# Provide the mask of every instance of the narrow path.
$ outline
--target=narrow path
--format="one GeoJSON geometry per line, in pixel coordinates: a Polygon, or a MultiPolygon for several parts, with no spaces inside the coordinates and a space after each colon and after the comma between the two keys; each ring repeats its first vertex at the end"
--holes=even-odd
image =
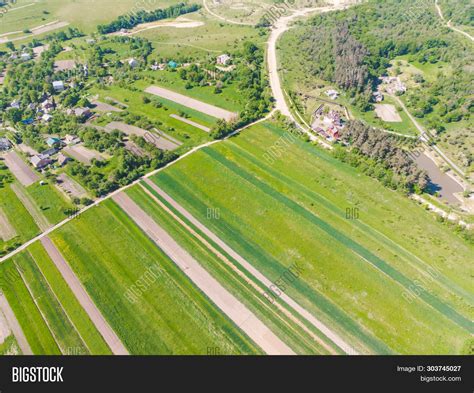
{"type": "Polygon", "coordinates": [[[282,341],[256,316],[243,304],[229,292],[213,277],[162,228],[125,193],[116,194],[113,199],[156,244],[210,300],[257,344],[264,352],[270,355],[291,355],[295,353],[282,341]]]}
{"type": "Polygon", "coordinates": [[[6,318],[7,322],[11,329],[13,334],[14,335],[21,350],[24,355],[34,355],[21,327],[16,318],[14,313],[9,304],[4,293],[0,297],[0,309],[6,318]]]}
{"type": "Polygon", "coordinates": [[[212,11],[209,7],[207,3],[207,0],[203,0],[203,4],[207,12],[213,16],[228,23],[237,25],[250,26],[254,26],[254,24],[246,22],[240,22],[229,19],[226,18],[212,11]]]}
{"type": "Polygon", "coordinates": [[[452,30],[461,34],[465,36],[471,40],[472,41],[474,41],[474,37],[462,30],[453,26],[452,25],[451,20],[447,21],[446,20],[442,12],[441,8],[438,3],[438,0],[435,0],[435,6],[440,17],[442,21],[446,23],[446,26],[452,30]]]}
{"type": "MultiPolygon", "coordinates": [[[[236,261],[259,281],[271,292],[274,285],[272,281],[270,280],[239,254],[230,247],[216,235],[200,222],[188,211],[149,179],[144,181],[168,203],[204,234],[216,244],[236,261]]],[[[357,354],[357,351],[343,340],[340,336],[315,317],[307,310],[301,306],[286,294],[282,293],[279,297],[300,316],[320,331],[346,353],[352,355],[357,354]]],[[[331,352],[331,349],[326,348],[331,352]]]]}
{"type": "Polygon", "coordinates": [[[42,237],[41,242],[50,257],[56,266],[83,308],[86,312],[112,351],[116,355],[128,355],[128,351],[102,315],[101,313],[83,287],[80,281],[58,250],[52,242],[49,237],[42,237]]]}

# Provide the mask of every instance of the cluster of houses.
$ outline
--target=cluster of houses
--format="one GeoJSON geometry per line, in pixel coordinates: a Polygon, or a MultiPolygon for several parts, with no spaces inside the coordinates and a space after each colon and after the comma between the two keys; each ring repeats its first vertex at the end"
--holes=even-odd
{"type": "Polygon", "coordinates": [[[30,158],[30,162],[34,168],[39,170],[43,169],[52,164],[56,162],[57,166],[62,167],[71,159],[59,151],[66,145],[73,145],[78,143],[81,141],[78,137],[71,135],[66,135],[64,140],[54,137],[49,137],[46,141],[47,146],[48,144],[48,149],[39,154],[34,155],[30,158]]]}
{"type": "Polygon", "coordinates": [[[399,77],[387,76],[383,76],[379,78],[379,79],[387,92],[390,94],[402,94],[406,92],[407,88],[405,84],[401,81],[399,77]]]}
{"type": "Polygon", "coordinates": [[[340,113],[334,110],[329,110],[328,114],[323,114],[324,112],[325,105],[321,104],[316,110],[313,115],[314,119],[312,125],[312,129],[318,133],[326,139],[330,141],[335,141],[340,139],[340,132],[344,127],[344,121],[343,121],[340,113]]]}

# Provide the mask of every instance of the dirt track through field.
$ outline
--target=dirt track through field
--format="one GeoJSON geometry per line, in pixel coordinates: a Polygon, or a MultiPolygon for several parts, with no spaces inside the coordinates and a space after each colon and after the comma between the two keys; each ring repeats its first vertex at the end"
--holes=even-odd
{"type": "Polygon", "coordinates": [[[186,96],[172,91],[167,89],[156,86],[151,86],[144,90],[146,92],[166,99],[177,103],[184,106],[198,111],[217,118],[222,119],[229,121],[237,117],[237,113],[231,112],[217,107],[192,98],[186,96]]]}
{"type": "Polygon", "coordinates": [[[264,351],[270,355],[288,355],[295,353],[245,306],[230,293],[215,279],[163,229],[145,212],[132,200],[123,191],[112,198],[135,222],[170,258],[209,299],[241,329],[264,351]]]}
{"type": "Polygon", "coordinates": [[[12,151],[4,155],[6,165],[23,186],[28,186],[34,183],[39,180],[38,174],[34,173],[15,151],[12,151]]]}
{"type": "Polygon", "coordinates": [[[110,326],[92,300],[73,271],[58,250],[49,237],[42,237],[41,242],[50,257],[56,266],[81,305],[104,339],[112,351],[116,355],[127,355],[129,354],[127,350],[110,326]]]}
{"type": "Polygon", "coordinates": [[[34,355],[24,333],[16,318],[14,313],[9,304],[4,294],[0,295],[0,308],[4,315],[6,319],[8,324],[12,331],[23,354],[24,355],[34,355]]]}

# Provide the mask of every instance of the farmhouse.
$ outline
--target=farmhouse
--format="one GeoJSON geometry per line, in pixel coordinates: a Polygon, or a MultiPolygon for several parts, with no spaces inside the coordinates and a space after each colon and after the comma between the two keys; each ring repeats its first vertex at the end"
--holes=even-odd
{"type": "Polygon", "coordinates": [[[406,85],[401,81],[399,77],[383,76],[379,78],[384,85],[386,85],[386,91],[391,94],[401,93],[405,93],[407,90],[406,85]]]}
{"type": "Polygon", "coordinates": [[[339,92],[335,90],[331,89],[325,92],[326,95],[333,100],[337,99],[339,96],[339,92]]]}
{"type": "Polygon", "coordinates": [[[31,55],[28,53],[22,53],[20,57],[22,59],[20,60],[27,61],[31,59],[31,55]]]}
{"type": "Polygon", "coordinates": [[[47,113],[45,113],[41,118],[44,122],[48,122],[52,120],[52,115],[51,115],[47,113]]]}
{"type": "Polygon", "coordinates": [[[49,137],[46,141],[46,143],[49,147],[53,147],[58,146],[61,144],[61,140],[58,138],[53,137],[49,137]]]}
{"type": "Polygon", "coordinates": [[[55,148],[51,148],[49,149],[48,149],[42,152],[41,155],[45,157],[50,157],[57,153],[57,149],[55,148]]]}
{"type": "Polygon", "coordinates": [[[20,109],[20,102],[19,100],[16,100],[12,101],[12,102],[10,106],[11,108],[20,109]]]}
{"type": "Polygon", "coordinates": [[[226,66],[231,60],[231,57],[227,54],[223,54],[217,57],[217,64],[226,66]]]}
{"type": "Polygon", "coordinates": [[[9,150],[12,146],[11,142],[6,138],[0,138],[0,151],[5,151],[9,150]]]}
{"type": "Polygon", "coordinates": [[[377,103],[382,102],[384,99],[384,97],[382,93],[378,91],[373,93],[373,100],[377,103]]]}
{"type": "Polygon", "coordinates": [[[67,134],[65,137],[64,142],[68,145],[74,145],[78,143],[80,143],[80,139],[76,136],[67,134]]]}
{"type": "Polygon", "coordinates": [[[37,169],[41,169],[51,164],[53,162],[52,161],[48,156],[41,154],[40,154],[32,157],[30,161],[33,166],[37,169]]]}
{"type": "Polygon", "coordinates": [[[55,81],[51,84],[53,84],[53,87],[56,92],[60,92],[64,90],[65,86],[63,81],[55,81]]]}
{"type": "Polygon", "coordinates": [[[136,68],[138,65],[139,64],[137,60],[133,58],[131,59],[130,59],[128,63],[131,68],[136,68]]]}
{"type": "Polygon", "coordinates": [[[62,167],[63,166],[70,160],[69,157],[65,156],[64,154],[60,153],[59,155],[58,153],[57,161],[58,165],[62,167]]]}

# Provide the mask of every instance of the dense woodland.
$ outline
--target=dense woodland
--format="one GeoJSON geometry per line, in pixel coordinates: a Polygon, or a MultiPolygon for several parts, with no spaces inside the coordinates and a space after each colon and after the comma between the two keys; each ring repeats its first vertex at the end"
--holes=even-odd
{"type": "Polygon", "coordinates": [[[122,29],[130,29],[142,23],[147,23],[169,18],[175,18],[181,15],[197,11],[202,7],[198,4],[194,4],[178,3],[180,4],[173,5],[165,9],[158,9],[153,11],[149,11],[142,9],[139,10],[126,15],[122,15],[112,22],[110,23],[98,26],[99,33],[106,34],[119,31],[122,29]]]}
{"type": "Polygon", "coordinates": [[[385,185],[394,189],[399,189],[406,192],[419,192],[426,191],[429,184],[429,178],[425,171],[420,170],[416,164],[406,152],[406,151],[399,147],[399,143],[396,138],[390,135],[379,131],[359,121],[350,121],[341,132],[341,141],[349,146],[349,149],[336,149],[336,156],[344,161],[349,163],[353,166],[358,167],[365,173],[380,180],[385,185]]]}

